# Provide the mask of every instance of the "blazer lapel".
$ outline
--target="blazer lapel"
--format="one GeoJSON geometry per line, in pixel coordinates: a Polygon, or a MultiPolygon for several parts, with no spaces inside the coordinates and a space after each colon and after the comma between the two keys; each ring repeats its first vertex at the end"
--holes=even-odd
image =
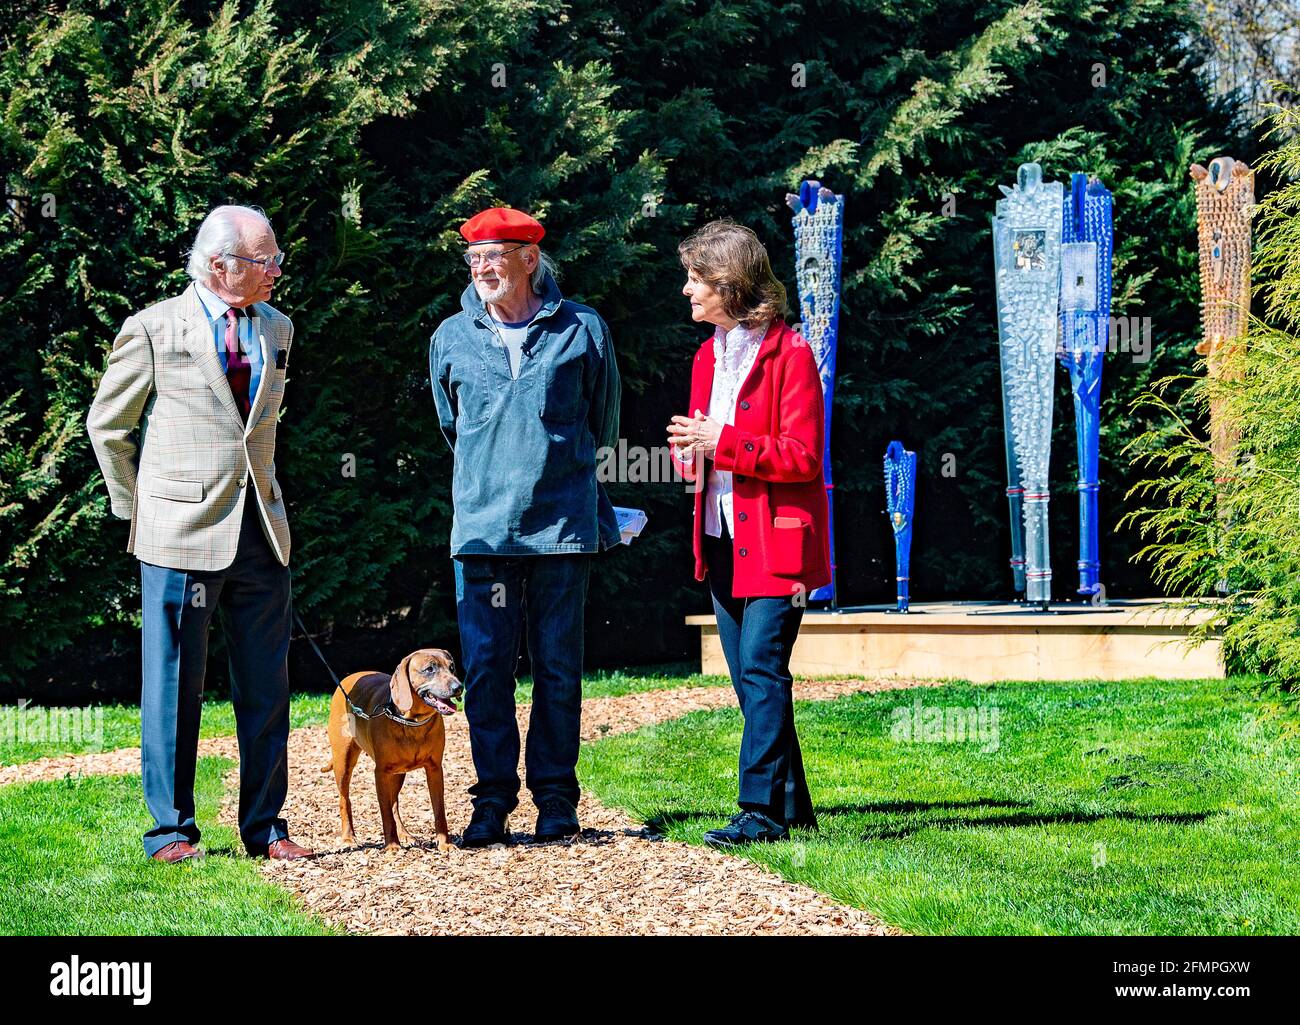
{"type": "Polygon", "coordinates": [[[697,372],[693,381],[691,408],[686,415],[692,417],[697,409],[707,413],[709,408],[714,377],[715,357],[711,338],[701,346],[697,363],[697,372]]]}
{"type": "Polygon", "coordinates": [[[778,349],[784,333],[789,329],[783,320],[778,316],[773,320],[763,338],[755,362],[770,355],[778,349]]]}
{"type": "Polygon", "coordinates": [[[180,315],[184,325],[186,349],[203,374],[207,383],[220,402],[241,429],[244,425],[215,347],[215,340],[210,321],[192,284],[184,294],[185,304],[180,315]]]}
{"type": "Polygon", "coordinates": [[[251,404],[246,430],[251,430],[256,423],[267,398],[270,379],[275,368],[275,350],[278,346],[279,335],[272,327],[270,318],[264,316],[258,308],[259,304],[254,304],[253,308],[257,315],[253,319],[253,326],[257,333],[262,359],[262,364],[258,388],[251,404]]]}
{"type": "Polygon", "coordinates": [[[788,329],[783,320],[778,316],[772,322],[760,343],[758,351],[744,380],[740,382],[736,394],[738,400],[743,396],[751,394],[750,384],[761,379],[756,373],[763,362],[778,351],[784,334],[788,329]]]}

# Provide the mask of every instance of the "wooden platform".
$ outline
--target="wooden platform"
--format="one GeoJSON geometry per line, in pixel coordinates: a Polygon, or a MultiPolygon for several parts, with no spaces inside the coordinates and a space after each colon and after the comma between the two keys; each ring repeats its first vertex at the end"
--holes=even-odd
{"type": "MultiPolygon", "coordinates": [[[[1183,643],[1191,627],[1208,619],[1209,611],[1185,612],[1164,608],[1158,599],[1114,602],[1100,607],[1061,603],[1045,614],[1016,605],[982,602],[913,604],[910,614],[889,614],[890,606],[867,606],[833,612],[814,609],[805,614],[791,664],[798,675],[853,675],[918,678],[955,678],[975,681],[1158,678],[1223,678],[1221,643],[1217,638],[1193,649],[1183,643]]],[[[686,624],[700,627],[702,672],[727,674],[713,615],[686,616],[686,624]]]]}

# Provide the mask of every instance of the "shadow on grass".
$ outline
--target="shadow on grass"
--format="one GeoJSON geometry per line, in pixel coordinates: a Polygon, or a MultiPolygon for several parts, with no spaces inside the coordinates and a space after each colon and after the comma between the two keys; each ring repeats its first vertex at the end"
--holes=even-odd
{"type": "MultiPolygon", "coordinates": [[[[1041,813],[1026,810],[1018,813],[963,817],[924,818],[915,822],[869,829],[859,837],[863,842],[906,838],[927,829],[950,830],[998,827],[1011,828],[1050,825],[1073,825],[1109,821],[1127,821],[1179,825],[1195,825],[1220,812],[1142,813],[1120,810],[1098,813],[1067,812],[1041,813]]],[[[976,799],[964,801],[912,802],[885,802],[821,807],[814,809],[819,816],[922,813],[934,810],[987,809],[1013,808],[1032,809],[1032,803],[1015,800],[976,799]]],[[[715,820],[719,818],[718,811],[691,810],[658,813],[646,818],[647,827],[657,833],[666,833],[672,826],[699,820],[715,820]]]]}
{"type": "Polygon", "coordinates": [[[1181,825],[1197,825],[1216,812],[1166,813],[1137,813],[1126,810],[1100,813],[1065,812],[1048,814],[1028,812],[1017,814],[988,816],[972,818],[948,818],[922,821],[906,825],[869,830],[861,836],[862,841],[906,838],[926,829],[949,830],[1000,827],[1033,827],[1049,825],[1076,825],[1110,821],[1126,821],[1181,825]]]}
{"type": "Polygon", "coordinates": [[[1033,806],[1031,802],[1008,799],[993,799],[977,798],[963,801],[939,801],[933,802],[905,801],[883,802],[818,807],[814,810],[819,814],[833,815],[846,814],[896,814],[926,811],[936,809],[984,808],[995,807],[1015,807],[1028,808],[1033,806]]]}
{"type": "Polygon", "coordinates": [[[247,854],[243,849],[232,844],[222,844],[218,846],[208,846],[205,841],[202,848],[206,856],[228,858],[246,858],[247,854]]]}

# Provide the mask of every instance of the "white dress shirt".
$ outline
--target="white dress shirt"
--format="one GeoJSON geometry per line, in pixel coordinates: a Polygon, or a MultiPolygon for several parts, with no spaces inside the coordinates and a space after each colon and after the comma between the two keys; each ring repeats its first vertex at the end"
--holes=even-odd
{"type": "MultiPolygon", "coordinates": [[[[713,382],[707,415],[723,425],[734,425],[737,396],[751,370],[768,327],[765,322],[750,329],[741,324],[726,332],[720,325],[715,329],[714,342],[715,365],[713,382]]],[[[733,476],[731,472],[718,469],[710,459],[704,506],[706,535],[721,538],[723,523],[727,525],[728,532],[734,537],[732,492],[733,476]]]]}

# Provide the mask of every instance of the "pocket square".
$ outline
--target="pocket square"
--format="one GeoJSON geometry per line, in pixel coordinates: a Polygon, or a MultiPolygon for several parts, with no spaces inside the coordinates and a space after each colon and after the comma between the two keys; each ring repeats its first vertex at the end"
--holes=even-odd
{"type": "Polygon", "coordinates": [[[285,369],[287,365],[287,349],[281,349],[277,351],[275,363],[276,369],[285,369]]]}

